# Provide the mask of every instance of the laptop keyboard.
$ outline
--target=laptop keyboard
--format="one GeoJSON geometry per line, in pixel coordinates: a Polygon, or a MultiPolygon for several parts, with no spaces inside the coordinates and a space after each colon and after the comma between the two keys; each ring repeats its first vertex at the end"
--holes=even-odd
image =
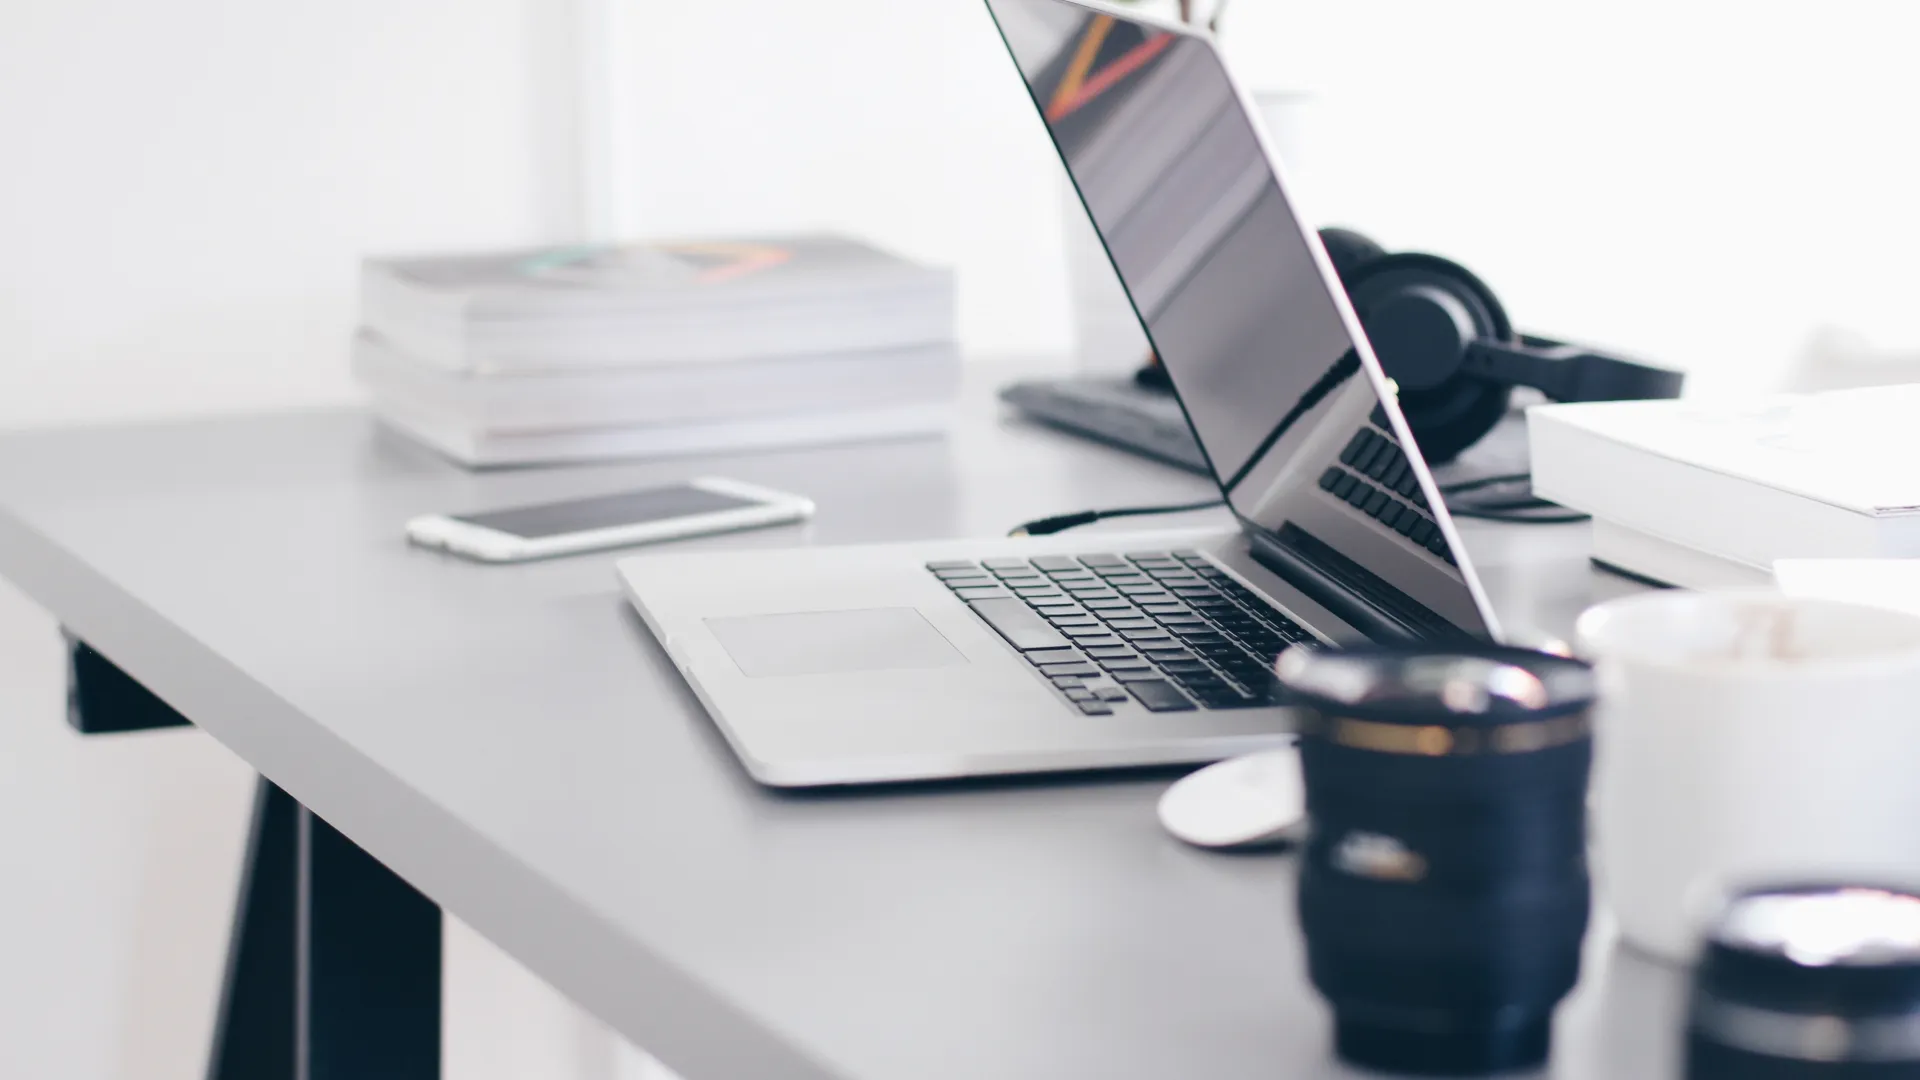
{"type": "MultiPolygon", "coordinates": [[[[1372,427],[1362,427],[1345,446],[1336,465],[1330,466],[1319,479],[1319,488],[1403,535],[1407,540],[1452,565],[1455,560],[1432,514],[1409,460],[1393,437],[1372,427]]],[[[1377,409],[1370,420],[1381,428],[1387,427],[1384,411],[1377,409]]]]}
{"type": "Polygon", "coordinates": [[[1131,699],[1153,712],[1259,707],[1270,703],[1271,660],[1288,646],[1318,639],[1195,552],[934,561],[926,567],[1085,713],[1104,716],[1131,699]]]}

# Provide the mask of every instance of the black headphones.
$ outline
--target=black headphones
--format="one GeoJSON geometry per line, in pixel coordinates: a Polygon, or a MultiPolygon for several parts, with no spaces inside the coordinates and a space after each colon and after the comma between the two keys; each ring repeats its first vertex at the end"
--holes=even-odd
{"type": "Polygon", "coordinates": [[[1516,334],[1496,295],[1470,271],[1449,260],[1425,253],[1389,253],[1362,233],[1329,227],[1318,232],[1386,374],[1397,382],[1399,402],[1425,457],[1432,463],[1448,462],[1491,430],[1508,410],[1510,394],[1515,386],[1535,387],[1554,401],[1590,401],[1678,397],[1685,374],[1539,337],[1516,334]]]}

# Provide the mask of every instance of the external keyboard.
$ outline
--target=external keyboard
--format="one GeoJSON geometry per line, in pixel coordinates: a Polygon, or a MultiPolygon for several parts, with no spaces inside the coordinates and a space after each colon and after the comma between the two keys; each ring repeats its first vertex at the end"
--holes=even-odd
{"type": "Polygon", "coordinates": [[[1109,715],[1117,704],[1132,700],[1155,712],[1258,707],[1270,704],[1273,657],[1294,643],[1317,644],[1312,634],[1195,552],[1105,554],[928,562],[927,568],[1042,673],[1084,714],[1109,715]]]}

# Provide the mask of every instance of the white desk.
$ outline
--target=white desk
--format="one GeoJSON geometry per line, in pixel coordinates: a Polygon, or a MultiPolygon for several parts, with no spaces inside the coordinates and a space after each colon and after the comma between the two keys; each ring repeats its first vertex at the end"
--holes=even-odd
{"type": "MultiPolygon", "coordinates": [[[[558,470],[467,474],[343,411],[0,436],[0,571],[101,652],[365,851],[690,1080],[1173,1080],[1334,1076],[1326,1014],[1303,975],[1289,857],[1214,857],[1183,848],[1156,829],[1152,810],[1164,776],[962,785],[823,796],[772,795],[743,776],[681,679],[619,596],[609,553],[517,567],[483,567],[404,546],[399,525],[414,513],[599,491],[710,472],[812,495],[820,506],[813,524],[698,542],[743,547],[996,534],[1025,519],[1078,508],[1186,501],[1208,490],[1198,478],[1062,435],[1000,420],[983,381],[951,439],[558,470]]],[[[1614,949],[1604,925],[1593,936],[1589,976],[1561,1016],[1553,1076],[1651,1080],[1674,1075],[1681,976],[1614,949]]],[[[1563,632],[1587,602],[1635,587],[1588,569],[1583,526],[1467,526],[1467,542],[1511,626],[1563,632]]],[[[370,950],[350,929],[356,894],[350,887],[307,923],[317,978],[329,974],[329,927],[343,934],[342,956],[370,950]]],[[[279,1055],[284,1002],[269,996],[227,1026],[279,1055]]],[[[311,1040],[323,1043],[356,1015],[329,1013],[327,983],[310,1004],[311,1040]]],[[[382,963],[438,964],[407,944],[427,930],[393,925],[382,963]]],[[[401,1044],[424,1004],[401,1000],[376,1017],[401,1044]]],[[[342,845],[333,879],[380,888],[342,845]]],[[[314,1077],[343,1067],[309,1045],[314,1077]]]]}

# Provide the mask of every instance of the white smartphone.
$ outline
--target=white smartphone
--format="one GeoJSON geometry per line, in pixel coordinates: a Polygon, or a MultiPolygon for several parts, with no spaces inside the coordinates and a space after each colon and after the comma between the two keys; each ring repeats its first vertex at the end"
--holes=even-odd
{"type": "Polygon", "coordinates": [[[407,538],[420,546],[441,549],[486,562],[515,562],[798,521],[811,517],[814,507],[809,499],[727,479],[705,477],[678,484],[558,502],[457,515],[427,515],[407,522],[407,538]]]}

